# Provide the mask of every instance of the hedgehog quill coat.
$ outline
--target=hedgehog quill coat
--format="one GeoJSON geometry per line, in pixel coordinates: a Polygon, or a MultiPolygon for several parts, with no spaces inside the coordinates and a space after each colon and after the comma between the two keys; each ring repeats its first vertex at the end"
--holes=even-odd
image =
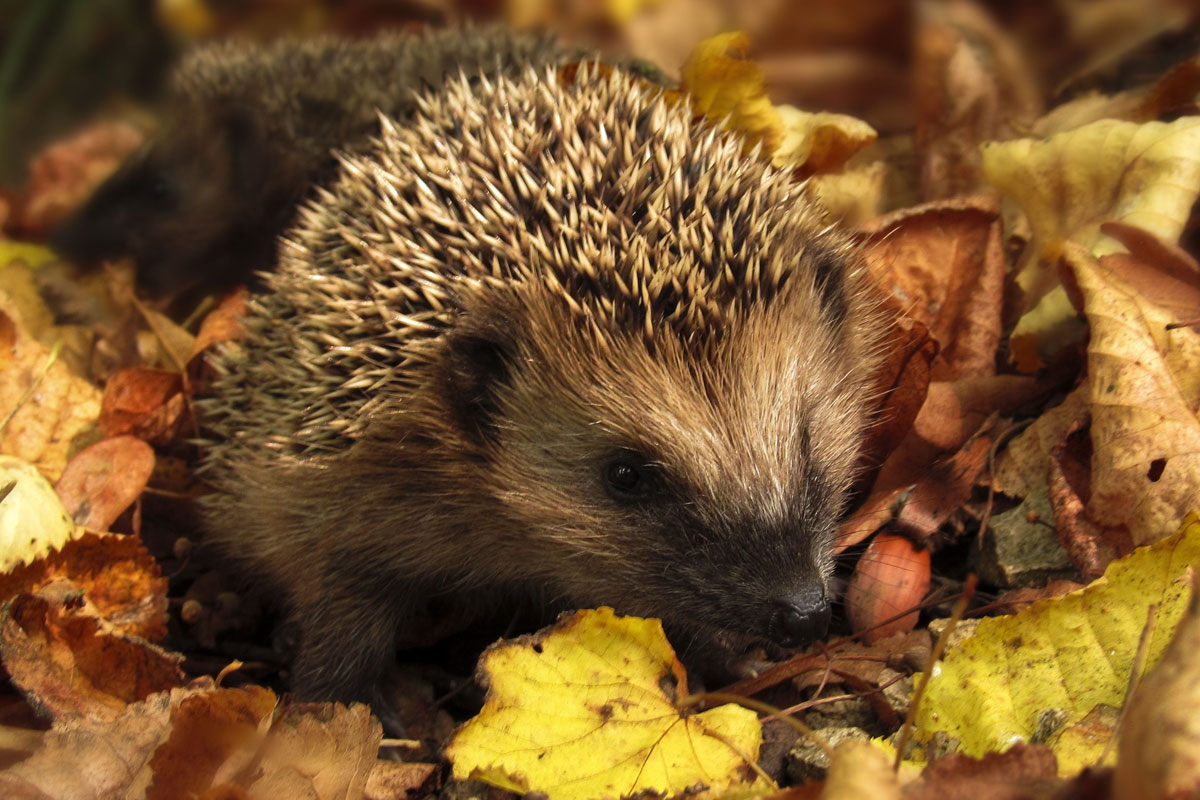
{"type": "Polygon", "coordinates": [[[825,592],[835,528],[852,475],[864,419],[864,387],[877,329],[855,255],[789,177],[742,155],[742,144],[622,72],[584,68],[572,82],[538,69],[516,77],[453,82],[443,93],[427,95],[412,125],[386,124],[374,149],[344,158],[339,178],[308,206],[282,246],[281,265],[249,312],[247,338],[214,360],[220,378],[203,411],[216,440],[207,456],[207,475],[218,489],[206,512],[215,539],[285,593],[302,635],[293,678],[302,697],[372,700],[403,625],[429,596],[529,591],[662,619],[697,642],[736,647],[759,637],[791,646],[823,634],[829,612],[825,592]]]}

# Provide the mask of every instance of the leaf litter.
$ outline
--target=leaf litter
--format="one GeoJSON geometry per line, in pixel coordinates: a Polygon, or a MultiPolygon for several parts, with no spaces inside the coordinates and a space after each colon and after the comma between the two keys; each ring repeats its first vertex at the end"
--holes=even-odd
{"type": "MultiPolygon", "coordinates": [[[[965,0],[909,8],[880,0],[811,3],[804,11],[733,12],[710,0],[668,0],[573,13],[551,4],[508,4],[509,21],[606,38],[677,71],[688,103],[745,136],[748,150],[793,172],[857,236],[892,321],[888,357],[879,372],[879,423],[866,444],[855,509],[838,535],[850,628],[870,645],[834,637],[822,649],[764,663],[729,691],[769,698],[827,731],[850,723],[885,737],[904,715],[912,673],[932,669],[936,677],[917,714],[920,766],[873,770],[881,745],[840,745],[823,796],[980,796],[987,785],[1064,797],[1131,787],[1195,791],[1196,742],[1173,732],[1196,656],[1181,619],[1197,508],[1200,284],[1195,256],[1197,55],[1172,45],[1197,22],[1162,5],[1120,2],[1006,9],[965,0]],[[932,666],[926,621],[941,614],[983,556],[975,544],[996,513],[1036,497],[1024,529],[1045,532],[1091,586],[1063,595],[1035,582],[997,585],[993,612],[1025,604],[1024,612],[992,617],[932,666]],[[1145,678],[1133,670],[1138,640],[1147,638],[1145,678]],[[1136,74],[1142,82],[1117,86],[1112,76],[1136,74]],[[1037,38],[1056,27],[1066,40],[1037,38]]],[[[13,683],[51,725],[25,758],[0,774],[5,796],[427,797],[440,786],[439,758],[449,758],[454,778],[482,777],[513,790],[576,798],[709,791],[760,796],[774,791],[747,762],[786,784],[791,741],[744,709],[682,710],[656,678],[686,694],[687,679],[653,622],[583,614],[542,633],[493,646],[484,657],[490,699],[446,749],[447,717],[425,676],[399,681],[413,714],[432,721],[402,762],[377,760],[382,734],[365,707],[291,705],[256,681],[276,682],[281,658],[262,645],[261,610],[203,559],[176,512],[194,493],[187,440],[196,432],[189,396],[206,384],[204,351],[237,337],[245,290],[209,302],[215,310],[187,321],[139,303],[119,265],[79,282],[70,305],[51,309],[43,299],[73,285],[39,241],[141,138],[129,128],[97,126],[44,151],[26,188],[0,197],[0,371],[0,450],[10,477],[0,480],[0,654],[13,683]],[[103,309],[94,327],[58,323],[63,307],[103,309]],[[620,752],[643,754],[641,778],[619,771],[620,752]],[[605,672],[591,655],[598,636],[606,642],[605,672]],[[685,730],[691,746],[680,755],[668,745],[685,730]],[[512,729],[537,743],[513,748],[512,729]]],[[[183,35],[264,23],[255,3],[217,19],[199,2],[163,17],[183,35]]],[[[346,20],[321,6],[309,19],[336,27],[346,20]]],[[[988,574],[1022,576],[1020,559],[988,574]]]]}

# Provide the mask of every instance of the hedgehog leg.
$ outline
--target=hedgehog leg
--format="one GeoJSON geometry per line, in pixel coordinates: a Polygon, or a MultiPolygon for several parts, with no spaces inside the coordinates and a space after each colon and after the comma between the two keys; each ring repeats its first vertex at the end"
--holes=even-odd
{"type": "Polygon", "coordinates": [[[394,664],[398,630],[412,616],[411,594],[397,591],[397,577],[357,563],[328,571],[323,582],[323,589],[313,601],[297,605],[292,618],[300,632],[299,648],[293,663],[292,688],[298,699],[307,701],[368,702],[390,736],[403,736],[403,726],[382,691],[388,669],[394,664]]]}

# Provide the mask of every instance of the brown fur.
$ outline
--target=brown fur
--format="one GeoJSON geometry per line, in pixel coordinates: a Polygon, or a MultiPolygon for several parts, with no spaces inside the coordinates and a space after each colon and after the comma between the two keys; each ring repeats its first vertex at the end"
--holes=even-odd
{"type": "Polygon", "coordinates": [[[206,466],[221,493],[210,501],[213,537],[284,593],[302,636],[295,681],[304,696],[371,700],[401,630],[424,599],[491,590],[535,594],[660,618],[700,640],[742,642],[778,634],[771,624],[780,601],[821,592],[832,565],[830,550],[865,420],[863,391],[877,334],[857,257],[785,175],[742,157],[738,140],[701,125],[629,76],[589,77],[586,70],[570,85],[544,73],[454,87],[445,98],[432,98],[412,129],[386,128],[377,152],[345,162],[341,178],[306,211],[267,294],[254,305],[248,341],[215,361],[223,376],[205,410],[217,435],[206,466]],[[632,499],[613,488],[611,468],[634,462],[650,489],[632,499]]]}

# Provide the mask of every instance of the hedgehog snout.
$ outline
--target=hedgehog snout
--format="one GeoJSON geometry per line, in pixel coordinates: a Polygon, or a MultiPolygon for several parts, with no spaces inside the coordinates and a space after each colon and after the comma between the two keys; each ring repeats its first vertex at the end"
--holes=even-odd
{"type": "Polygon", "coordinates": [[[814,585],[805,587],[792,595],[774,600],[767,625],[768,637],[775,643],[783,647],[792,648],[809,644],[823,637],[829,626],[831,615],[830,604],[822,586],[814,585]]]}

